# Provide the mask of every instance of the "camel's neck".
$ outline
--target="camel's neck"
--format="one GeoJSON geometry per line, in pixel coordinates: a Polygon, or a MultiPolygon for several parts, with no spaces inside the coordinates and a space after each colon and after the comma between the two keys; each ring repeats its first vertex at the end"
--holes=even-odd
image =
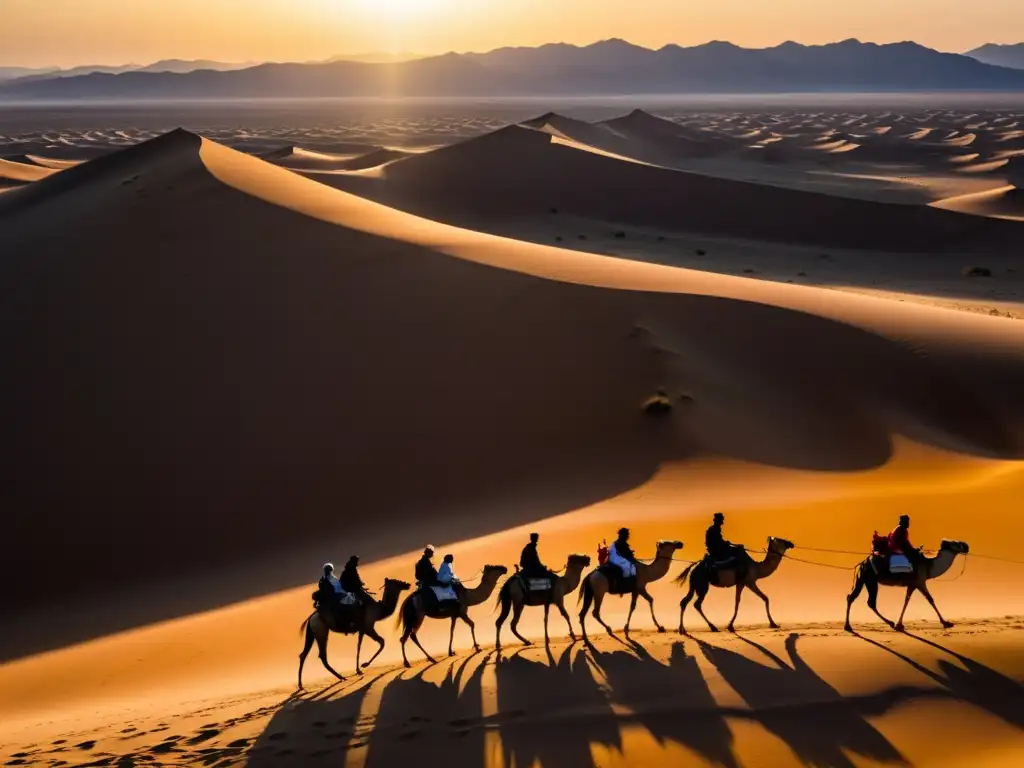
{"type": "Polygon", "coordinates": [[[757,563],[757,577],[758,579],[770,576],[775,572],[781,563],[782,559],[782,555],[773,551],[769,551],[764,559],[757,563]]]}
{"type": "Polygon", "coordinates": [[[384,619],[393,614],[398,604],[399,592],[394,590],[390,590],[383,595],[382,599],[378,604],[378,620],[384,619]]]}
{"type": "Polygon", "coordinates": [[[567,566],[565,574],[561,577],[564,583],[566,595],[572,592],[579,586],[583,569],[582,566],[567,566]]]}
{"type": "Polygon", "coordinates": [[[473,606],[484,602],[489,599],[496,585],[498,578],[497,574],[492,576],[489,575],[484,577],[480,584],[476,588],[466,590],[465,599],[467,606],[473,606]]]}
{"type": "Polygon", "coordinates": [[[957,553],[943,549],[933,558],[926,558],[927,568],[927,579],[933,579],[943,575],[948,571],[957,557],[957,553]]]}
{"type": "Polygon", "coordinates": [[[643,570],[647,582],[655,581],[665,576],[669,571],[672,561],[671,555],[663,555],[659,553],[651,564],[638,564],[637,567],[638,572],[643,570]]]}

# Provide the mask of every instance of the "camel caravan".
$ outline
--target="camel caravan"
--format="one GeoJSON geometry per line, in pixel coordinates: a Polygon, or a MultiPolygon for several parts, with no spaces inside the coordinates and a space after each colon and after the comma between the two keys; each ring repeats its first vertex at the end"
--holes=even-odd
{"type": "MultiPolygon", "coordinates": [[[[469,609],[487,602],[497,589],[496,649],[501,650],[501,630],[511,614],[510,631],[522,644],[532,644],[518,632],[518,624],[525,607],[543,607],[545,644],[549,643],[548,622],[552,606],[564,618],[571,640],[577,640],[565,602],[566,597],[578,591],[580,631],[587,641],[586,620],[588,612],[611,635],[614,631],[600,616],[605,596],[630,596],[631,600],[624,631],[628,634],[638,597],[647,601],[656,630],[663,633],[666,629],[658,622],[648,585],[666,576],[682,541],[658,541],[653,558],[645,562],[636,557],[629,543],[630,531],[623,527],[610,547],[603,544],[598,549],[598,566],[584,576],[592,561],[588,554],[571,554],[557,573],[543,564],[538,552],[539,534],[532,533],[513,574],[497,587],[508,568],[502,565],[485,565],[476,587],[466,587],[454,572],[454,555],[446,554],[439,569],[433,565],[434,547],[427,546],[415,567],[415,591],[401,599],[410,582],[386,578],[379,600],[366,589],[358,573],[358,557],[351,557],[338,578],[332,563],[325,564],[317,589],[313,594],[314,611],[299,628],[306,638],[299,659],[298,685],[301,689],[303,664],[315,642],[322,665],[341,681],[345,678],[328,664],[327,649],[330,632],[357,636],[355,670],[360,675],[382,652],[386,643],[374,626],[397,613],[404,666],[411,667],[405,648],[410,639],[429,661],[435,661],[416,636],[426,619],[450,621],[448,655],[453,656],[454,631],[459,620],[469,625],[474,649],[480,651],[469,609]],[[379,646],[368,662],[360,663],[363,638],[368,636],[379,646]]],[[[853,631],[849,621],[850,608],[866,587],[869,607],[890,627],[902,631],[905,611],[913,594],[919,590],[934,609],[944,627],[953,626],[940,614],[926,583],[948,571],[958,555],[969,553],[965,542],[944,540],[935,557],[926,556],[909,542],[910,518],[903,514],[896,528],[886,536],[875,534],[871,554],[855,568],[855,583],[847,598],[846,631],[853,631]],[[879,585],[905,588],[905,603],[897,623],[880,614],[876,603],[879,585]]],[[[695,595],[694,607],[713,632],[718,631],[701,609],[711,587],[735,589],[735,610],[727,628],[732,633],[744,590],[748,589],[763,600],[770,627],[779,628],[770,612],[770,600],[757,583],[776,571],[795,544],[782,538],[768,537],[764,558],[756,561],[744,546],[726,541],[723,535],[724,515],[717,512],[705,535],[706,555],[702,560],[691,562],[674,581],[689,588],[680,603],[679,634],[686,634],[683,617],[695,595]]]]}

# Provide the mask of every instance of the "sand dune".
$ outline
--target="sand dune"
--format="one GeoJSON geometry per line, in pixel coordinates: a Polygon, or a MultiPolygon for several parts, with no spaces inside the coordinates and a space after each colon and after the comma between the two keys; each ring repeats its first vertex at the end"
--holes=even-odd
{"type": "MultiPolygon", "coordinates": [[[[811,547],[863,552],[872,534],[909,509],[915,540],[934,548],[943,537],[968,540],[975,554],[1013,559],[1024,471],[1024,325],[1016,321],[814,287],[724,275],[523,242],[417,217],[400,206],[458,220],[458,213],[637,225],[788,251],[830,243],[880,263],[1017,254],[1022,224],[998,219],[998,205],[1016,204],[1016,182],[969,213],[832,196],[669,168],[636,155],[691,146],[694,160],[741,162],[752,130],[780,134],[780,164],[797,167],[809,133],[860,155],[874,122],[912,128],[892,115],[721,116],[722,137],[704,142],[695,127],[634,113],[621,121],[586,123],[556,116],[403,158],[388,148],[350,158],[294,151],[276,158],[356,165],[307,173],[394,204],[375,203],[189,132],[176,131],[63,170],[7,162],[38,176],[0,198],[2,353],[11,375],[0,386],[7,548],[0,574],[8,589],[0,649],[0,752],[8,762],[283,762],[318,757],[389,766],[433,748],[457,761],[489,764],[908,765],[1006,764],[1020,758],[1021,564],[980,558],[933,590],[946,615],[972,619],[952,634],[936,633],[928,605],[916,597],[909,614],[922,640],[868,630],[862,639],[838,631],[854,556],[798,549],[771,580],[772,611],[788,628],[721,640],[644,636],[497,656],[489,652],[403,673],[392,627],[387,650],[364,682],[292,696],[299,627],[319,563],[359,552],[369,586],[410,574],[415,552],[428,539],[455,553],[467,579],[487,563],[511,563],[529,530],[539,529],[550,566],[628,523],[642,557],[659,537],[685,540],[684,558],[697,558],[710,513],[725,509],[731,537],[756,549],[771,534],[811,547]],[[657,418],[640,405],[662,391],[673,408],[657,418]]],[[[977,116],[928,114],[921,157],[939,150],[925,145],[977,116]]],[[[666,578],[652,589],[660,621],[675,626],[679,589],[666,578]]],[[[346,674],[352,669],[352,640],[334,637],[331,658],[346,674]]],[[[434,621],[421,638],[435,652],[447,641],[448,624],[434,621]]],[[[733,598],[719,591],[706,606],[717,622],[728,618],[733,598]]],[[[489,602],[474,611],[481,642],[493,642],[489,602]]],[[[745,599],[740,626],[764,621],[760,601],[745,599]]],[[[604,615],[621,627],[627,605],[614,599],[604,615]]],[[[882,610],[899,611],[899,590],[886,590],[882,610]]],[[[537,638],[541,613],[534,609],[522,629],[537,638]]],[[[872,616],[860,603],[854,617],[862,627],[872,616]]],[[[313,658],[308,679],[324,680],[313,658]]]]}
{"type": "Polygon", "coordinates": [[[361,180],[334,179],[327,182],[435,218],[453,218],[470,212],[479,215],[537,215],[553,209],[597,220],[679,231],[834,247],[920,250],[970,247],[985,250],[1010,250],[1020,234],[1014,225],[926,209],[855,200],[627,162],[605,153],[589,152],[526,126],[513,126],[494,133],[413,157],[387,169],[377,189],[361,180]]]}
{"type": "Polygon", "coordinates": [[[16,185],[29,183],[40,180],[54,173],[55,169],[50,169],[37,165],[0,159],[0,184],[11,184],[16,185]]]}
{"type": "MultiPolygon", "coordinates": [[[[108,532],[129,524],[141,506],[152,511],[152,532],[167,548],[133,554],[120,551],[119,534],[96,545],[119,554],[91,580],[120,579],[142,562],[179,564],[186,541],[193,564],[221,557],[216,528],[197,541],[194,526],[217,509],[243,509],[257,517],[296,507],[318,518],[341,506],[387,510],[421,507],[574,466],[618,465],[623,488],[652,471],[659,460],[693,448],[795,466],[870,467],[885,461],[893,428],[967,451],[1010,456],[1021,454],[1021,325],[781,285],[771,285],[528,245],[439,225],[338,192],[181,131],[6,194],[0,206],[0,245],[18,256],[4,264],[8,285],[18,289],[4,305],[7,321],[25,329],[21,342],[4,350],[23,375],[6,383],[4,403],[36,404],[9,411],[5,445],[11,495],[26,512],[16,523],[16,542],[40,535],[36,521],[67,517],[69,547],[54,543],[53,556],[73,559],[101,508],[108,532]],[[637,409],[645,396],[664,385],[706,397],[706,417],[655,432],[637,409]],[[772,359],[772,384],[761,378],[762,393],[720,390],[723,374],[772,359]],[[786,440],[779,443],[779,398],[816,415],[797,427],[786,417],[786,440]],[[432,404],[411,422],[401,407],[411,386],[432,404]],[[393,486],[382,475],[383,457],[400,462],[409,485],[393,486]],[[842,346],[843,359],[810,360],[802,346],[842,346]],[[484,318],[490,340],[470,358],[462,353],[484,318]],[[522,333],[519,305],[525,295],[540,337],[522,333]],[[220,458],[216,473],[192,447],[197,435],[220,458]],[[354,378],[330,350],[337,348],[369,374],[354,378]],[[62,251],[69,236],[92,256],[87,261],[62,251]],[[340,456],[351,470],[340,478],[322,457],[340,456]],[[80,360],[61,377],[52,376],[52,360],[80,360]],[[171,413],[159,406],[172,382],[176,407],[171,413]],[[157,231],[140,262],[137,237],[157,231]],[[68,400],[64,382],[74,374],[82,383],[68,400]],[[59,234],[39,224],[56,216],[64,223],[59,234]],[[404,277],[396,290],[373,287],[391,284],[398,264],[404,277]],[[274,366],[257,338],[274,340],[274,366]],[[138,361],[113,381],[104,372],[138,361]],[[302,269],[281,254],[303,252],[302,269]],[[70,276],[56,294],[55,271],[70,276]],[[54,326],[55,317],[76,317],[75,324],[54,326]],[[245,228],[225,227],[223,221],[249,221],[245,228]],[[46,290],[52,305],[30,299],[46,290]],[[581,398],[566,414],[569,392],[581,398]],[[393,436],[405,434],[399,455],[393,436]],[[171,381],[153,372],[175,371],[171,381]]],[[[546,135],[518,128],[495,140],[506,160],[518,141],[548,145],[546,135]]],[[[222,523],[241,547],[267,547],[260,530],[238,531],[228,517],[222,523]]],[[[16,590],[14,604],[52,586],[45,573],[16,590]]],[[[307,525],[280,530],[274,546],[302,540],[307,525]]],[[[16,550],[4,569],[28,567],[16,550]]],[[[445,150],[404,161],[397,168],[446,154],[445,150]]],[[[346,529],[357,536],[367,523],[355,520],[346,529]]]]}

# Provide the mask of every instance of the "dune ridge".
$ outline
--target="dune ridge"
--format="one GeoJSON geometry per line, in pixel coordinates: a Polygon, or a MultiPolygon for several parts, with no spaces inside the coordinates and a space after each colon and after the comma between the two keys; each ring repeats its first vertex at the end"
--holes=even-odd
{"type": "MultiPolygon", "coordinates": [[[[5,263],[4,320],[26,330],[3,351],[24,375],[4,385],[9,427],[4,442],[11,502],[24,512],[15,522],[15,542],[42,535],[36,520],[66,519],[68,542],[93,541],[91,517],[101,517],[111,540],[92,552],[118,548],[117,564],[94,572],[94,586],[115,582],[143,562],[182,564],[184,544],[194,565],[223,556],[218,543],[229,530],[241,547],[268,547],[260,530],[236,530],[233,515],[276,516],[281,509],[304,509],[315,518],[349,507],[401,514],[515,483],[543,484],[582,467],[614,467],[600,493],[634,486],[665,460],[701,451],[775,464],[864,469],[887,461],[892,432],[982,455],[1017,457],[1022,454],[1022,332],[1018,323],[778,284],[768,284],[527,244],[427,221],[329,188],[181,130],[7,193],[0,203],[0,246],[17,256],[5,263]],[[660,387],[691,393],[699,407],[661,429],[643,417],[638,404],[660,387]],[[165,545],[136,555],[120,550],[121,530],[141,508],[151,510],[153,535],[165,545]],[[752,368],[763,372],[757,390],[732,384],[752,368]],[[72,236],[90,258],[71,257],[61,245],[72,236]],[[397,487],[385,478],[396,461],[409,483],[397,487]],[[844,348],[843,357],[806,355],[804,349],[844,348]],[[405,413],[410,388],[427,408],[405,413]],[[65,224],[59,234],[40,225],[56,216],[65,224]],[[199,521],[210,527],[206,545],[194,536],[199,521]],[[144,256],[136,248],[142,231],[151,237],[144,256]],[[53,359],[64,361],[63,376],[52,377],[53,359]],[[70,399],[64,387],[67,380],[79,382],[70,399]]],[[[506,151],[512,141],[547,147],[546,135],[518,128],[490,140],[506,151]]],[[[14,606],[53,586],[42,572],[14,592],[14,606]]],[[[303,541],[307,527],[297,522],[274,539],[275,547],[303,541]]],[[[30,567],[31,553],[17,551],[5,569],[30,567]]],[[[54,544],[54,556],[77,560],[78,546],[54,544]]],[[[345,529],[357,536],[369,522],[353,521],[345,529]]]]}

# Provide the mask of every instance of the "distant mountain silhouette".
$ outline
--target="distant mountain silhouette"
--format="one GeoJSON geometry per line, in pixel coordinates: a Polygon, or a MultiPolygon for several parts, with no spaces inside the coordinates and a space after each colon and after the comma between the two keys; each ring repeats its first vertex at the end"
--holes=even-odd
{"type": "Polygon", "coordinates": [[[209,60],[195,60],[165,59],[143,67],[136,67],[131,71],[161,73],[159,72],[186,73],[199,70],[232,71],[256,66],[256,62],[232,63],[209,60]]]}
{"type": "Polygon", "coordinates": [[[1024,42],[1012,45],[987,44],[968,52],[966,55],[987,64],[1018,69],[1024,69],[1024,42]]]}
{"type": "Polygon", "coordinates": [[[166,59],[144,66],[134,63],[119,65],[83,65],[65,69],[54,67],[34,69],[30,68],[10,67],[0,68],[0,80],[17,81],[22,84],[57,78],[71,78],[94,74],[121,74],[126,72],[177,73],[186,73],[201,69],[209,69],[221,71],[230,71],[254,66],[254,62],[240,63],[228,63],[209,60],[194,60],[166,59]]]}
{"type": "Polygon", "coordinates": [[[535,48],[501,48],[488,53],[450,54],[400,63],[329,62],[325,63],[270,63],[231,72],[200,70],[184,74],[131,71],[113,75],[100,73],[36,81],[16,81],[0,84],[0,99],[77,98],[229,98],[367,96],[623,95],[728,92],[789,92],[858,91],[862,92],[1024,90],[1024,71],[990,65],[964,55],[937,52],[912,42],[881,45],[850,40],[817,47],[788,42],[768,49],[745,49],[723,41],[687,48],[671,45],[652,51],[615,38],[582,47],[555,43],[535,48]]]}

